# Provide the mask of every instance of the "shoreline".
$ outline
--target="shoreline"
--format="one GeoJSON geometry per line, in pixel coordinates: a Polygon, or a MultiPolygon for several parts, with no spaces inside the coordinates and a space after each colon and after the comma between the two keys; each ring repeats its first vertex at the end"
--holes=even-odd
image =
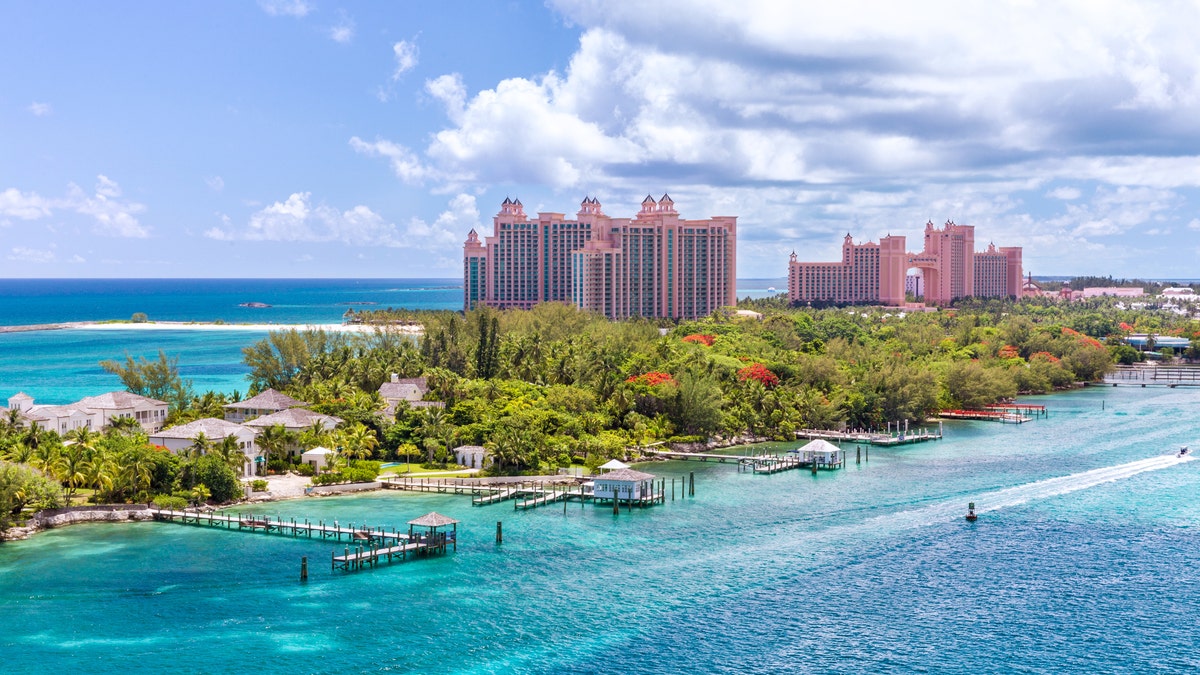
{"type": "Polygon", "coordinates": [[[126,322],[79,321],[48,324],[39,324],[12,326],[0,326],[0,334],[60,330],[90,330],[101,331],[124,330],[147,331],[163,330],[206,331],[234,331],[265,332],[283,330],[321,330],[334,333],[371,333],[377,329],[394,331],[400,333],[418,335],[422,333],[422,327],[410,325],[394,326],[366,324],[320,323],[222,323],[202,321],[165,321],[134,323],[126,322]]]}

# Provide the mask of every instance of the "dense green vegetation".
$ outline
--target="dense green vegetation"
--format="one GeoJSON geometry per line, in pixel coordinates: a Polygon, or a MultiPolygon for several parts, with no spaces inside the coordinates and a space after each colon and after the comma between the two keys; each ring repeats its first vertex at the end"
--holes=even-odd
{"type": "MultiPolygon", "coordinates": [[[[363,335],[281,330],[244,350],[252,394],[272,386],[347,422],[334,431],[317,425],[297,435],[276,426],[259,436],[272,470],[312,471],[285,460],[291,449],[324,446],[339,450],[323,483],[371,479],[379,472],[379,459],[418,462],[427,467],[448,467],[458,445],[482,445],[493,451],[497,473],[543,472],[571,464],[597,465],[636,446],[749,435],[785,439],[801,428],[882,428],[896,422],[921,423],[941,408],[975,408],[1023,393],[1042,393],[1101,377],[1114,363],[1138,361],[1141,354],[1118,341],[1124,333],[1145,332],[1193,338],[1184,358],[1200,357],[1200,322],[1170,313],[1124,310],[1112,298],[1081,302],[974,300],[935,313],[908,313],[882,308],[793,309],[780,297],[739,304],[762,313],[761,320],[725,312],[681,324],[641,320],[614,322],[561,305],[545,304],[528,311],[371,313],[373,321],[421,323],[425,334],[419,341],[385,328],[363,335]],[[431,400],[444,402],[445,407],[400,407],[388,418],[377,390],[394,373],[402,377],[426,376],[431,400]]],[[[102,432],[80,430],[61,438],[54,432],[20,425],[15,415],[0,423],[1,509],[12,510],[90,495],[94,501],[187,503],[234,500],[241,491],[234,471],[243,461],[234,439],[199,439],[191,451],[178,456],[149,444],[137,424],[122,419],[102,432]],[[44,476],[62,486],[60,496],[45,488],[44,476]]],[[[172,400],[171,424],[224,415],[223,406],[237,398],[211,392],[194,396],[172,359],[162,354],[158,360],[105,363],[131,390],[172,400]]]]}

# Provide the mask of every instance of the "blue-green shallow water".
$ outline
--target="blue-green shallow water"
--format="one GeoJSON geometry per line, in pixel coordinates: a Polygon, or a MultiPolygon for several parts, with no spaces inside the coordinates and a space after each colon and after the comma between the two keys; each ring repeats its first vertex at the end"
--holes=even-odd
{"type": "Polygon", "coordinates": [[[242,348],[266,337],[267,333],[241,330],[159,330],[149,331],[127,330],[79,330],[0,333],[0,402],[19,391],[27,392],[39,403],[64,404],[89,396],[124,388],[118,377],[107,373],[98,364],[107,358],[123,361],[125,354],[155,360],[160,350],[177,359],[181,376],[190,380],[198,393],[212,390],[221,392],[246,391],[248,370],[242,362],[242,348]]]}
{"type": "Polygon", "coordinates": [[[737,473],[733,465],[667,462],[647,466],[661,476],[697,473],[697,496],[629,514],[575,504],[516,513],[510,506],[472,507],[465,496],[388,494],[275,503],[259,509],[267,514],[395,525],[433,509],[461,519],[458,553],[349,574],[328,572],[332,543],[159,524],[77,526],[0,546],[0,648],[5,673],[40,673],[66,667],[100,673],[199,672],[329,673],[394,672],[500,673],[623,672],[1099,673],[1182,672],[1200,667],[1195,626],[1200,620],[1200,590],[1193,571],[1200,521],[1196,505],[1200,462],[1173,460],[1166,455],[1200,437],[1194,415],[1200,391],[1109,388],[1045,397],[1051,417],[1020,426],[948,424],[946,441],[871,452],[868,463],[814,478],[800,471],[761,477],[737,473]],[[977,525],[966,524],[960,516],[971,499],[985,511],[977,525]],[[309,584],[297,582],[299,557],[311,558],[309,584]],[[504,520],[505,543],[493,545],[495,521],[504,520]]]}

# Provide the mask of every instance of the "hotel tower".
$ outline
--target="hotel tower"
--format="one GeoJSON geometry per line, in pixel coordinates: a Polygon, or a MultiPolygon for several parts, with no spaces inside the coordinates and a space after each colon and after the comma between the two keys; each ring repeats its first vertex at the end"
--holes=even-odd
{"type": "Polygon", "coordinates": [[[567,219],[563,213],[538,213],[535,219],[526,215],[520,200],[505,199],[493,220],[493,234],[481,240],[473,229],[464,244],[464,311],[482,305],[500,308],[527,308],[544,301],[564,302],[617,319],[636,317],[697,318],[736,303],[736,217],[715,217],[705,220],[682,220],[668,194],[656,201],[648,195],[634,218],[614,218],[604,214],[598,199],[585,197],[574,219],[567,219]]]}

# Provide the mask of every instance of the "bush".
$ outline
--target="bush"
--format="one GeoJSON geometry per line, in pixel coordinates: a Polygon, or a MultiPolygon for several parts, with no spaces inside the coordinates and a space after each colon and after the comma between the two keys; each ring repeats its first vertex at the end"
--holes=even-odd
{"type": "Polygon", "coordinates": [[[291,468],[288,462],[282,459],[273,459],[268,462],[268,471],[279,473],[285,472],[291,468]]]}
{"type": "Polygon", "coordinates": [[[241,484],[234,470],[219,457],[215,455],[204,455],[196,460],[192,465],[187,477],[187,483],[183,486],[189,488],[201,484],[206,485],[213,500],[220,503],[232,501],[242,496],[242,489],[241,484]]]}
{"type": "Polygon", "coordinates": [[[145,323],[148,321],[148,317],[146,313],[140,312],[135,312],[131,317],[131,323],[145,323]]]}
{"type": "Polygon", "coordinates": [[[302,464],[294,467],[295,472],[302,476],[314,476],[316,472],[313,466],[308,464],[302,464]]]}
{"type": "Polygon", "coordinates": [[[154,497],[153,502],[154,506],[160,509],[175,510],[184,510],[188,505],[188,500],[182,497],[170,495],[159,495],[154,497]]]}
{"type": "Polygon", "coordinates": [[[313,485],[319,486],[337,484],[335,483],[345,482],[343,476],[338,472],[328,472],[314,477],[312,480],[313,485]]]}
{"type": "Polygon", "coordinates": [[[368,470],[372,472],[372,479],[379,474],[381,470],[382,462],[370,460],[354,460],[349,463],[352,468],[368,470]]]}
{"type": "Polygon", "coordinates": [[[251,488],[254,492],[264,492],[268,490],[268,481],[260,479],[257,479],[250,482],[251,488]]]}
{"type": "Polygon", "coordinates": [[[341,474],[343,479],[349,482],[369,482],[374,481],[377,476],[378,472],[374,470],[364,468],[353,467],[342,470],[341,474]]]}

